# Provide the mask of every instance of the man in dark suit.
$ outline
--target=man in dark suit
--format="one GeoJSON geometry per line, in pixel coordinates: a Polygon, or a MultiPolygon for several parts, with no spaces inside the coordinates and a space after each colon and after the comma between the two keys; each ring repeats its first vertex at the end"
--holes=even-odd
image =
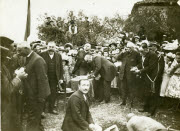
{"type": "Polygon", "coordinates": [[[44,106],[44,104],[45,100],[50,93],[50,90],[47,75],[47,67],[45,62],[42,57],[41,57],[30,49],[30,44],[27,42],[22,42],[17,45],[17,50],[19,55],[22,56],[26,57],[25,70],[25,71],[28,75],[24,82],[24,92],[25,92],[28,114],[26,131],[40,131],[44,130],[42,125],[41,124],[41,116],[44,106]]]}
{"type": "Polygon", "coordinates": [[[148,49],[148,47],[146,43],[142,43],[141,46],[140,50],[142,57],[142,64],[141,64],[138,66],[139,70],[134,71],[141,74],[143,79],[144,79],[145,89],[144,87],[145,102],[143,110],[139,110],[140,112],[144,111],[142,112],[146,111],[150,113],[150,115],[154,115],[157,107],[158,95],[157,81],[159,69],[158,60],[158,56],[154,53],[148,49]]]}
{"type": "Polygon", "coordinates": [[[158,71],[157,84],[156,82],[157,86],[158,90],[157,88],[158,93],[160,93],[160,87],[162,82],[162,78],[164,71],[165,63],[164,58],[164,54],[165,53],[161,52],[161,48],[159,44],[155,42],[152,42],[151,45],[151,49],[149,50],[151,50],[155,53],[157,54],[158,58],[159,72],[158,71]]]}
{"type": "Polygon", "coordinates": [[[137,82],[136,84],[137,78],[135,73],[131,71],[131,69],[139,64],[141,60],[140,54],[136,51],[134,49],[135,45],[133,43],[129,42],[128,44],[127,42],[127,47],[125,48],[126,50],[119,55],[118,58],[122,63],[122,65],[119,72],[120,86],[119,88],[121,93],[123,102],[122,101],[121,105],[126,105],[126,103],[127,95],[130,99],[131,107],[133,106],[133,100],[135,96],[135,92],[137,92],[137,82]]]}
{"type": "Polygon", "coordinates": [[[41,54],[42,57],[45,61],[47,65],[48,78],[51,92],[51,94],[48,98],[49,108],[49,113],[56,114],[58,113],[54,110],[55,101],[56,101],[57,88],[58,82],[61,83],[59,84],[63,83],[63,71],[62,58],[60,54],[56,52],[55,53],[55,48],[56,44],[53,42],[49,42],[48,45],[48,50],[42,53],[41,54]]]}
{"type": "Polygon", "coordinates": [[[100,92],[100,98],[99,102],[102,102],[104,99],[107,104],[110,100],[110,96],[111,82],[114,78],[116,74],[116,69],[115,65],[105,58],[101,56],[93,56],[89,54],[85,56],[85,60],[89,62],[89,63],[92,62],[94,70],[92,77],[97,77],[99,75],[101,76],[100,81],[101,84],[99,92],[100,92]]]}
{"type": "Polygon", "coordinates": [[[68,101],[65,118],[64,119],[62,126],[62,130],[65,131],[87,131],[92,127],[94,122],[93,121],[91,114],[89,110],[89,104],[86,95],[88,92],[90,87],[90,83],[89,80],[85,79],[79,81],[79,90],[72,94],[68,101]]]}

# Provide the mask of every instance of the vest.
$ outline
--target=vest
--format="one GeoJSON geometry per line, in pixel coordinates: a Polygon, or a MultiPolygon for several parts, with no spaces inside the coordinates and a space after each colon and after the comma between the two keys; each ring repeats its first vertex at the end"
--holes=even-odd
{"type": "Polygon", "coordinates": [[[48,56],[48,61],[47,65],[48,69],[48,77],[49,81],[57,81],[56,70],[56,63],[55,54],[51,60],[50,56],[48,56]]]}

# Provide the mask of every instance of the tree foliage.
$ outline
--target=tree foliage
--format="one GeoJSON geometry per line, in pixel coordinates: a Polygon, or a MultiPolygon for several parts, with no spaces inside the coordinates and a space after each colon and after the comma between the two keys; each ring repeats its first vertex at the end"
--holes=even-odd
{"type": "Polygon", "coordinates": [[[51,41],[55,41],[58,44],[72,43],[75,45],[81,46],[83,44],[88,42],[95,45],[98,44],[98,37],[100,36],[109,38],[115,34],[121,31],[124,25],[124,20],[117,14],[112,18],[105,17],[104,19],[101,19],[97,16],[93,16],[87,17],[87,16],[83,11],[79,11],[77,17],[72,10],[71,12],[68,12],[66,17],[62,18],[62,17],[49,16],[45,13],[44,15],[39,17],[39,21],[43,21],[41,22],[43,23],[38,26],[38,33],[39,39],[40,39],[47,42],[51,41]],[[74,27],[77,27],[77,32],[70,31],[71,27],[76,30],[74,27]]]}
{"type": "Polygon", "coordinates": [[[179,32],[179,28],[180,24],[178,24],[180,21],[180,7],[177,6],[175,9],[175,7],[167,6],[139,6],[128,18],[125,23],[126,23],[124,29],[126,31],[131,32],[138,33],[140,29],[140,27],[144,27],[146,36],[151,40],[155,40],[160,41],[163,34],[171,35],[176,33],[179,32]]]}

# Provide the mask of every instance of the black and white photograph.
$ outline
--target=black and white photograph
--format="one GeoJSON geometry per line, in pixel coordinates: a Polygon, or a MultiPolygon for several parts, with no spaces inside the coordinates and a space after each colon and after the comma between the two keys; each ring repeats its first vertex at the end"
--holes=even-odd
{"type": "Polygon", "coordinates": [[[1,113],[0,122],[0,130],[3,131],[180,131],[180,0],[0,0],[0,74],[0,109],[1,113]]]}

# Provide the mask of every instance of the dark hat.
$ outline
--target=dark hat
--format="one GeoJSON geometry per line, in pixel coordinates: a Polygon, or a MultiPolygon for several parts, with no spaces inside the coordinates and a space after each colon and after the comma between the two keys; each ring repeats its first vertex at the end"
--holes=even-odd
{"type": "Polygon", "coordinates": [[[110,46],[108,47],[111,47],[113,44],[116,48],[117,46],[117,44],[116,43],[112,43],[108,45],[110,46]]]}
{"type": "Polygon", "coordinates": [[[153,46],[153,45],[157,47],[158,48],[161,46],[156,42],[151,42],[150,45],[153,46]]]}
{"type": "Polygon", "coordinates": [[[180,52],[176,52],[176,57],[177,55],[180,56],[180,52]]]}
{"type": "Polygon", "coordinates": [[[92,49],[89,51],[94,52],[95,52],[95,49],[92,49]]]}
{"type": "Polygon", "coordinates": [[[0,42],[1,46],[5,47],[6,48],[10,48],[10,47],[14,41],[6,37],[2,36],[0,38],[0,42]]]}
{"type": "Polygon", "coordinates": [[[148,47],[147,43],[143,42],[141,45],[142,48],[145,49],[143,48],[148,48],[148,47]]]}
{"type": "Polygon", "coordinates": [[[78,50],[83,49],[84,49],[83,46],[79,46],[78,49],[78,50]]]}
{"type": "Polygon", "coordinates": [[[39,43],[34,43],[32,47],[32,49],[35,49],[38,45],[41,46],[41,44],[39,43]]]}
{"type": "Polygon", "coordinates": [[[64,46],[65,48],[70,47],[72,50],[73,46],[71,43],[66,43],[64,46]]]}
{"type": "Polygon", "coordinates": [[[4,36],[0,37],[0,46],[2,58],[2,61],[5,61],[5,59],[9,54],[8,53],[10,50],[10,48],[14,41],[6,37],[2,37],[4,36]]]}
{"type": "Polygon", "coordinates": [[[108,52],[109,51],[108,48],[104,48],[103,51],[104,52],[108,52]]]}
{"type": "Polygon", "coordinates": [[[136,35],[133,37],[136,38],[140,39],[140,37],[136,35]]]}

